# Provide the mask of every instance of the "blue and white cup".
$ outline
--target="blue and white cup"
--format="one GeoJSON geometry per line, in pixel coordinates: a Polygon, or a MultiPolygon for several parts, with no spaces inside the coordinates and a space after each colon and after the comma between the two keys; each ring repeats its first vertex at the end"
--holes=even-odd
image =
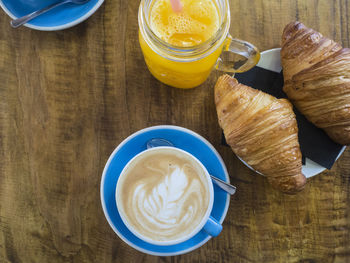
{"type": "Polygon", "coordinates": [[[162,138],[171,142],[177,148],[193,156],[204,166],[208,173],[228,183],[230,182],[228,173],[225,165],[220,155],[210,143],[204,138],[198,134],[188,129],[182,127],[169,125],[162,125],[145,128],[132,134],[125,139],[118,145],[110,156],[103,171],[100,188],[101,202],[104,214],[108,223],[115,233],[127,244],[137,250],[148,254],[160,256],[172,256],[187,253],[196,249],[202,246],[212,238],[215,234],[210,231],[208,220],[213,219],[215,229],[218,224],[222,225],[227,213],[230,201],[230,196],[220,188],[214,184],[212,185],[213,193],[213,202],[209,217],[205,216],[203,227],[198,227],[199,231],[197,234],[186,236],[187,240],[171,245],[158,245],[148,242],[134,234],[124,222],[121,216],[116,200],[116,192],[117,184],[124,168],[133,158],[147,149],[147,142],[155,138],[162,138]]]}
{"type": "Polygon", "coordinates": [[[163,147],[148,149],[139,153],[127,163],[119,177],[116,188],[116,202],[119,214],[125,225],[134,235],[151,244],[162,246],[166,246],[178,244],[190,239],[203,229],[209,235],[215,237],[221,232],[222,226],[216,219],[210,216],[213,207],[214,197],[213,185],[209,173],[203,164],[193,155],[183,150],[173,147],[163,147]],[[174,162],[176,158],[180,163],[174,162]],[[168,161],[173,163],[168,166],[168,161]],[[146,161],[150,167],[146,167],[146,161]],[[163,167],[159,166],[163,161],[163,167]],[[172,158],[168,160],[165,156],[172,158]],[[146,173],[147,168],[150,174],[146,173]]]}

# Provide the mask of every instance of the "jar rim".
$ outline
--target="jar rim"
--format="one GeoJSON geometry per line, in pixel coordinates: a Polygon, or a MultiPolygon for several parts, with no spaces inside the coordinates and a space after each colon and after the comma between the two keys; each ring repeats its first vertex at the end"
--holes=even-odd
{"type": "Polygon", "coordinates": [[[198,45],[187,47],[181,47],[169,44],[156,35],[149,25],[147,15],[145,11],[145,7],[148,2],[148,9],[153,0],[141,0],[138,16],[139,28],[143,38],[151,49],[156,53],[161,56],[167,59],[177,61],[182,61],[189,62],[199,60],[209,55],[217,49],[223,42],[227,37],[230,25],[230,12],[228,0],[221,0],[223,6],[218,11],[223,13],[221,23],[218,29],[213,36],[204,42],[198,45]]]}

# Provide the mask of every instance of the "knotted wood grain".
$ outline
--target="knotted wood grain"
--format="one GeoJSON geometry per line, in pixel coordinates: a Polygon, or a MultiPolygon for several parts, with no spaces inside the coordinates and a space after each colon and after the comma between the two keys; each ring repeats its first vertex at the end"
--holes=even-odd
{"type": "MultiPolygon", "coordinates": [[[[169,88],[155,80],[147,70],[138,43],[137,34],[138,30],[137,15],[139,1],[109,0],[87,21],[71,29],[57,32],[39,32],[27,28],[13,29],[9,26],[10,19],[1,11],[0,16],[0,251],[0,262],[350,262],[350,151],[346,151],[333,168],[309,180],[306,189],[296,196],[286,196],[272,189],[264,178],[250,171],[235,157],[230,149],[221,145],[221,132],[217,123],[213,97],[213,87],[218,74],[214,72],[202,86],[191,90],[180,90],[169,88]],[[160,124],[175,124],[194,130],[209,140],[218,150],[226,163],[233,184],[239,189],[232,198],[222,234],[194,252],[181,256],[164,258],[145,255],[131,248],[116,236],[105,220],[100,203],[99,192],[101,173],[109,155],[118,144],[131,133],[145,127],[160,124]]],[[[233,36],[252,42],[262,50],[280,46],[281,33],[285,24],[296,19],[349,47],[349,20],[350,6],[347,0],[340,1],[314,0],[304,1],[280,0],[276,1],[262,0],[253,1],[231,0],[231,32],[233,36]]]]}

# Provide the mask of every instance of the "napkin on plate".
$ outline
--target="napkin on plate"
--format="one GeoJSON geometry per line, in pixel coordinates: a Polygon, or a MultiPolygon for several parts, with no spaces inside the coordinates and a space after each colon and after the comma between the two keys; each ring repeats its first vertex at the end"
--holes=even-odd
{"type": "MultiPolygon", "coordinates": [[[[316,127],[310,122],[294,107],[294,112],[295,112],[299,130],[298,134],[300,146],[303,157],[303,165],[305,162],[305,157],[312,160],[322,166],[328,169],[332,167],[343,146],[332,141],[323,130],[316,127]]],[[[261,90],[278,98],[287,98],[286,94],[282,91],[283,85],[283,74],[264,69],[257,66],[244,73],[236,74],[235,77],[239,82],[248,86],[261,90]]],[[[227,144],[226,143],[223,137],[223,144],[227,144]]]]}

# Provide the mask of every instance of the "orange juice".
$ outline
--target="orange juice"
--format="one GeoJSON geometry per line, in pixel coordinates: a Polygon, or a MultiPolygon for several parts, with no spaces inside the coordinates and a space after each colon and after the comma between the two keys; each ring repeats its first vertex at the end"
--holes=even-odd
{"type": "MultiPolygon", "coordinates": [[[[220,19],[218,9],[214,1],[210,0],[182,0],[183,10],[177,13],[173,11],[169,0],[154,0],[151,4],[148,20],[149,27],[156,36],[169,45],[169,49],[179,47],[179,49],[184,48],[198,47],[215,36],[219,28],[219,23],[220,19]]],[[[206,80],[221,53],[223,44],[218,48],[210,52],[205,56],[190,59],[186,61],[182,60],[172,59],[160,54],[150,47],[140,29],[139,39],[146,63],[151,73],[160,81],[171,86],[179,88],[192,88],[198,86],[206,80]]]]}
{"type": "Polygon", "coordinates": [[[198,45],[206,41],[217,32],[219,25],[219,21],[218,12],[216,6],[212,0],[181,0],[183,7],[182,12],[174,12],[171,7],[169,0],[157,0],[153,5],[150,15],[150,27],[156,35],[166,42],[172,45],[182,47],[189,47],[198,45]]]}

